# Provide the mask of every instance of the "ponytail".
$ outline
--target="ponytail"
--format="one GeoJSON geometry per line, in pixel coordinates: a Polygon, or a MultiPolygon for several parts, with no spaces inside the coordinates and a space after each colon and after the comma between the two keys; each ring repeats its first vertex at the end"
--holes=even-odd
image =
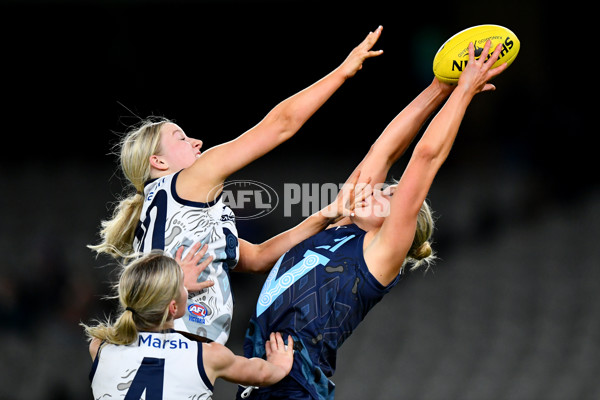
{"type": "Polygon", "coordinates": [[[98,321],[96,326],[88,326],[81,323],[89,339],[95,338],[109,343],[121,345],[127,345],[133,343],[137,338],[139,332],[133,319],[133,314],[127,310],[126,312],[122,312],[115,322],[111,322],[109,318],[106,322],[98,321]]]}
{"type": "Polygon", "coordinates": [[[144,199],[143,192],[145,183],[151,178],[150,157],[160,151],[160,131],[162,127],[168,120],[161,118],[159,119],[147,119],[138,126],[129,131],[119,143],[119,156],[121,170],[129,182],[130,186],[129,191],[133,193],[118,202],[113,211],[111,219],[102,221],[100,233],[101,241],[98,245],[87,245],[98,254],[105,253],[117,258],[130,258],[134,252],[133,245],[134,236],[143,206],[144,199]]]}
{"type": "Polygon", "coordinates": [[[129,258],[133,252],[133,241],[135,232],[143,206],[143,194],[137,193],[120,201],[115,208],[111,220],[106,220],[101,222],[101,226],[100,235],[102,239],[101,243],[97,245],[88,245],[88,248],[94,250],[97,254],[104,253],[108,254],[116,258],[129,258]]]}
{"type": "Polygon", "coordinates": [[[411,264],[410,270],[413,270],[425,265],[427,270],[435,261],[436,257],[431,245],[430,240],[432,236],[434,228],[434,222],[431,210],[426,200],[424,201],[419,211],[417,218],[417,224],[413,242],[405,260],[405,264],[411,264]]]}
{"type": "Polygon", "coordinates": [[[81,323],[89,339],[96,338],[113,344],[126,345],[133,343],[137,338],[140,331],[149,331],[161,329],[169,317],[169,305],[172,300],[177,299],[183,280],[183,271],[177,262],[162,251],[154,251],[135,260],[122,269],[118,284],[114,287],[118,294],[112,298],[118,297],[120,306],[119,317],[113,322],[109,319],[103,322],[97,322],[96,326],[88,326],[81,323]]]}

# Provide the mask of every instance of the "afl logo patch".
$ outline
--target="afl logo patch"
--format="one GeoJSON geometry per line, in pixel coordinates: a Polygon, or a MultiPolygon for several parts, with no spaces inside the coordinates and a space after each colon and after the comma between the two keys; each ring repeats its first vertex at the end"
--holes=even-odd
{"type": "Polygon", "coordinates": [[[205,317],[207,313],[207,311],[205,307],[201,305],[197,304],[192,304],[188,306],[188,310],[190,313],[199,317],[205,317]]]}

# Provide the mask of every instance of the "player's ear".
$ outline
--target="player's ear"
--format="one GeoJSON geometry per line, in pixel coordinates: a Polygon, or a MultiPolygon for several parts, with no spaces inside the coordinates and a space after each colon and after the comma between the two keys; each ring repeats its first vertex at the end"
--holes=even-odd
{"type": "Polygon", "coordinates": [[[172,317],[174,317],[177,313],[178,308],[175,300],[171,300],[171,301],[169,304],[169,315],[172,317]]]}
{"type": "Polygon", "coordinates": [[[157,155],[153,155],[149,157],[150,166],[153,168],[157,169],[161,171],[167,170],[169,167],[167,161],[162,157],[157,155]]]}

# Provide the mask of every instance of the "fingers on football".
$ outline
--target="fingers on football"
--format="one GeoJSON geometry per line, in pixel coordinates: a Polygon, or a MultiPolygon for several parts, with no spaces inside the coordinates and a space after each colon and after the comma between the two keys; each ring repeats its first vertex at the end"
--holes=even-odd
{"type": "Polygon", "coordinates": [[[493,65],[498,59],[501,51],[502,49],[502,45],[500,44],[498,44],[494,50],[487,63],[489,66],[493,65]]]}
{"type": "Polygon", "coordinates": [[[469,61],[468,62],[469,64],[473,64],[475,61],[475,51],[473,42],[470,42],[468,46],[469,61]]]}

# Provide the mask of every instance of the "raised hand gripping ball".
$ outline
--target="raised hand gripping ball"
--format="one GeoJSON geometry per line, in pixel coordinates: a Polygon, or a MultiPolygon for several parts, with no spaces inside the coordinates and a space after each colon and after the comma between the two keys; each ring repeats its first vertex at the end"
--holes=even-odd
{"type": "Polygon", "coordinates": [[[485,56],[489,58],[498,44],[502,43],[502,50],[498,60],[492,67],[498,66],[505,62],[510,66],[516,57],[520,49],[520,42],[516,35],[510,30],[504,27],[497,25],[479,25],[468,28],[454,35],[443,44],[435,55],[433,63],[433,70],[434,74],[440,81],[451,84],[456,84],[469,59],[468,48],[470,42],[473,42],[475,49],[475,56],[477,60],[480,57],[487,39],[491,41],[490,52],[485,56]]]}

